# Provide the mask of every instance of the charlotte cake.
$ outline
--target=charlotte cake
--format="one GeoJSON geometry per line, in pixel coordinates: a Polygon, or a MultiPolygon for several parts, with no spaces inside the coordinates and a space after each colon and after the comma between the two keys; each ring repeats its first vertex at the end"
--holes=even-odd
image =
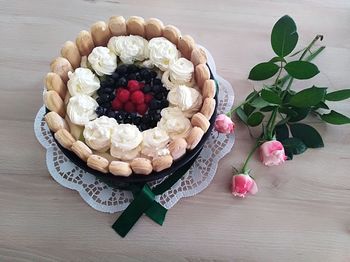
{"type": "Polygon", "coordinates": [[[215,82],[210,79],[210,72],[206,64],[207,59],[204,51],[196,46],[194,39],[188,35],[182,35],[179,29],[171,25],[164,26],[159,19],[151,18],[146,21],[141,17],[133,16],[127,19],[121,16],[112,16],[108,22],[98,21],[91,26],[90,31],[82,30],[74,41],[66,41],[61,50],[61,56],[54,59],[50,66],[51,70],[45,79],[44,103],[50,112],[45,117],[46,122],[58,142],[64,147],[72,151],[90,167],[104,173],[108,172],[117,176],[129,176],[133,174],[149,175],[153,171],[159,172],[168,168],[176,161],[185,155],[188,150],[193,150],[198,144],[209,127],[209,120],[214,113],[216,103],[214,98],[216,89],[215,82]]]}

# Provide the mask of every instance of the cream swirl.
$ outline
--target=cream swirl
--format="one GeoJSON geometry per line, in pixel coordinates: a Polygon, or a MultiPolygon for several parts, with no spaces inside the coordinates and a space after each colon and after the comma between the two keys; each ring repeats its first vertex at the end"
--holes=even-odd
{"type": "Polygon", "coordinates": [[[91,66],[94,70],[99,76],[106,75],[110,75],[114,72],[117,67],[117,59],[115,54],[106,47],[99,46],[94,48],[88,57],[88,61],[91,65],[91,66]]]}
{"type": "Polygon", "coordinates": [[[72,123],[79,125],[83,125],[87,124],[90,120],[93,120],[98,117],[95,111],[98,106],[98,104],[94,99],[87,95],[81,94],[80,94],[70,98],[67,107],[67,113],[72,123]]]}
{"type": "Polygon", "coordinates": [[[193,75],[194,70],[194,66],[193,63],[185,58],[181,57],[169,65],[170,77],[171,81],[178,84],[183,84],[191,82],[193,75]]]}
{"type": "Polygon", "coordinates": [[[184,113],[186,117],[190,117],[194,114],[200,110],[202,103],[202,97],[200,93],[195,89],[184,85],[180,85],[175,88],[172,89],[168,94],[168,100],[172,106],[174,106],[180,108],[184,113]]]}
{"type": "Polygon", "coordinates": [[[179,56],[179,52],[174,44],[165,38],[163,37],[157,37],[151,39],[148,44],[149,52],[149,57],[153,64],[157,67],[163,71],[167,70],[170,64],[176,60],[177,60],[179,56]]]}
{"type": "Polygon", "coordinates": [[[148,41],[142,37],[134,35],[128,36],[115,36],[110,39],[107,46],[113,53],[120,57],[120,58],[123,63],[130,64],[134,63],[134,61],[142,61],[148,58],[148,41]]]}
{"type": "Polygon", "coordinates": [[[84,94],[90,96],[92,96],[95,92],[97,90],[100,88],[100,82],[98,78],[90,69],[86,68],[78,68],[73,72],[75,73],[69,72],[68,71],[68,75],[69,79],[67,83],[67,85],[70,95],[73,96],[80,94],[84,94]]]}
{"type": "Polygon", "coordinates": [[[164,108],[161,112],[162,117],[157,126],[162,129],[166,131],[170,137],[170,138],[174,139],[180,137],[186,137],[191,128],[191,124],[190,120],[186,117],[180,109],[176,107],[167,107],[169,108],[164,108]]]}
{"type": "Polygon", "coordinates": [[[131,160],[136,157],[137,157],[141,149],[140,145],[142,141],[143,137],[141,133],[136,126],[129,124],[121,124],[116,128],[115,128],[112,134],[111,139],[111,150],[110,152],[112,156],[123,160],[131,160]]]}
{"type": "Polygon", "coordinates": [[[154,127],[156,128],[149,129],[142,132],[143,136],[142,150],[141,153],[147,156],[151,157],[155,157],[160,156],[164,154],[164,149],[166,149],[166,146],[170,140],[168,139],[170,139],[166,131],[158,127],[154,127]]]}
{"type": "Polygon", "coordinates": [[[110,148],[111,140],[111,135],[113,131],[118,125],[117,121],[113,118],[109,118],[106,116],[102,116],[100,117],[87,123],[83,132],[83,135],[85,139],[86,144],[91,147],[91,148],[99,151],[104,152],[110,148]]]}

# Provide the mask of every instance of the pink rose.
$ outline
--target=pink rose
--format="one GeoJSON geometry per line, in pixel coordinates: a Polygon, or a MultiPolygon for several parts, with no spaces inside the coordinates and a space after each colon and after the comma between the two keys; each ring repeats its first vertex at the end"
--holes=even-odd
{"type": "Polygon", "coordinates": [[[280,142],[276,140],[271,140],[273,141],[268,141],[263,143],[260,147],[260,158],[262,163],[267,166],[271,166],[278,165],[284,163],[287,158],[285,154],[284,148],[283,146],[280,142]]]}
{"type": "Polygon", "coordinates": [[[215,130],[219,132],[220,133],[224,133],[226,134],[233,133],[235,125],[234,124],[230,118],[226,115],[225,114],[221,114],[217,116],[215,122],[215,130]]]}
{"type": "Polygon", "coordinates": [[[256,182],[248,175],[244,174],[240,174],[238,175],[234,175],[232,179],[232,188],[231,190],[233,195],[236,196],[241,197],[245,197],[247,193],[254,194],[256,194],[258,192],[258,188],[256,182]]]}

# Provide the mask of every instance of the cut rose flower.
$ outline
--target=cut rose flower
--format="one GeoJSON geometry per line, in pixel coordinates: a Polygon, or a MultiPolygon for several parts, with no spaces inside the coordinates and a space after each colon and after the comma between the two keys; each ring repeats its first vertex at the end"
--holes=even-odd
{"type": "Polygon", "coordinates": [[[237,174],[239,175],[234,175],[232,179],[232,186],[231,190],[233,195],[235,196],[242,197],[242,198],[246,196],[247,193],[254,194],[256,194],[258,192],[258,188],[256,183],[249,175],[245,174],[237,174]]]}
{"type": "Polygon", "coordinates": [[[219,133],[223,133],[227,134],[232,133],[234,132],[234,128],[235,126],[231,119],[226,115],[225,114],[221,114],[217,116],[215,122],[215,130],[219,132],[219,133]]]}
{"type": "Polygon", "coordinates": [[[284,163],[287,158],[285,154],[284,148],[280,141],[275,140],[271,140],[273,141],[267,141],[263,143],[260,147],[260,159],[263,164],[267,166],[272,166],[279,165],[283,163],[284,163]]]}

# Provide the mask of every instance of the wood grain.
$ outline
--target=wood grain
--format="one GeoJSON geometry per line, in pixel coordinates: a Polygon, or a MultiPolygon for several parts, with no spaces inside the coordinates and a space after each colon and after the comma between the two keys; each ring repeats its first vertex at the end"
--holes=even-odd
{"type": "MultiPolygon", "coordinates": [[[[45,151],[35,139],[33,131],[33,119],[42,102],[43,79],[49,68],[49,62],[58,55],[61,47],[66,40],[74,40],[80,30],[89,28],[94,21],[106,20],[113,15],[137,15],[160,18],[164,23],[178,26],[184,34],[189,34],[211,51],[217,64],[217,71],[233,85],[237,101],[244,98],[254,84],[246,80],[250,67],[271,57],[272,53],[269,42],[269,36],[272,25],[281,15],[290,14],[298,24],[301,44],[305,45],[318,33],[325,35],[326,51],[316,60],[322,73],[318,81],[334,90],[349,87],[350,51],[350,2],[345,0],[270,1],[266,0],[244,1],[184,1],[135,1],[59,0],[46,1],[40,0],[24,1],[0,1],[0,77],[1,81],[0,110],[0,261],[233,261],[350,261],[350,126],[340,127],[326,125],[312,119],[307,120],[321,131],[326,145],[324,149],[311,150],[282,166],[266,169],[255,159],[251,165],[260,191],[256,196],[242,200],[232,198],[228,187],[231,177],[231,165],[239,166],[252,143],[245,128],[238,123],[234,148],[220,163],[220,168],[210,186],[198,196],[181,200],[169,213],[163,227],[156,225],[146,217],[142,218],[125,240],[115,234],[110,226],[120,214],[107,214],[95,211],[86,204],[76,192],[59,186],[50,176],[45,166],[45,151]]],[[[338,110],[350,116],[349,101],[334,106],[338,110]]]]}

